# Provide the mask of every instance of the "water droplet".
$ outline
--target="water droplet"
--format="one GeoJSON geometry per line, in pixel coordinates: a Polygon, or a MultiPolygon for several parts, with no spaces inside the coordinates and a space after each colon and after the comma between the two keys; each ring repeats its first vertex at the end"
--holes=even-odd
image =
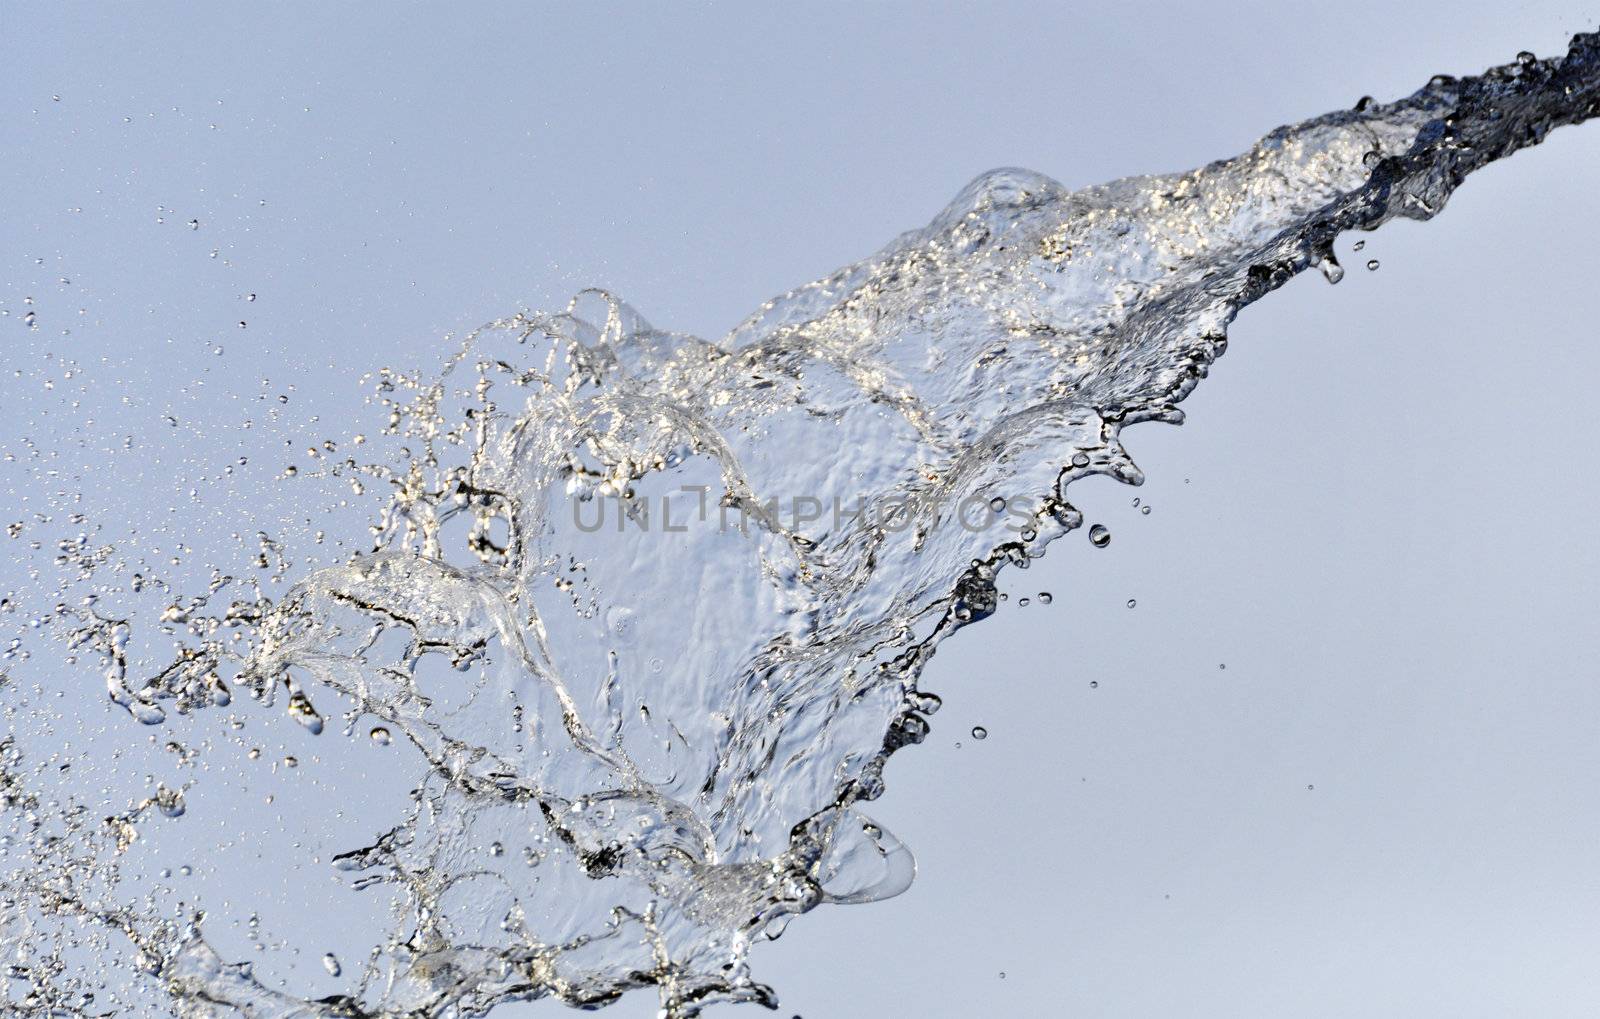
{"type": "Polygon", "coordinates": [[[1026,596],[1019,597],[1018,603],[1019,607],[1027,607],[1030,603],[1030,598],[1026,596]]]}
{"type": "Polygon", "coordinates": [[[1098,689],[1099,685],[1098,680],[1091,680],[1088,686],[1092,689],[1098,689]]]}
{"type": "Polygon", "coordinates": [[[1088,467],[1091,461],[1088,454],[1080,451],[1074,454],[1071,460],[1073,466],[1079,468],[1088,467]]]}
{"type": "Polygon", "coordinates": [[[1053,595],[1049,592],[1040,592],[1038,598],[1041,604],[1049,605],[1053,600],[1053,595]]]}
{"type": "Polygon", "coordinates": [[[1135,608],[1137,604],[1136,599],[1130,598],[1126,603],[1128,608],[1131,609],[1135,608]]]}
{"type": "Polygon", "coordinates": [[[989,504],[991,510],[998,513],[1004,510],[1007,504],[1005,499],[1000,497],[994,497],[989,504]]]}
{"type": "Polygon", "coordinates": [[[340,976],[342,972],[342,968],[338,960],[334,954],[330,953],[326,953],[322,958],[322,962],[325,969],[331,976],[336,977],[340,976]]]}
{"type": "Polygon", "coordinates": [[[1376,271],[1380,266],[1379,260],[1375,259],[1369,259],[1366,263],[1366,268],[1370,271],[1376,271]]]}
{"type": "Polygon", "coordinates": [[[370,731],[369,736],[374,743],[381,745],[389,745],[392,740],[390,730],[383,726],[375,726],[370,731]]]}
{"type": "Polygon", "coordinates": [[[1353,251],[1362,251],[1365,247],[1366,241],[1364,239],[1355,241],[1353,247],[1353,251]]]}
{"type": "Polygon", "coordinates": [[[1150,514],[1151,510],[1150,506],[1147,505],[1142,507],[1140,511],[1142,515],[1146,515],[1150,514]]]}
{"type": "Polygon", "coordinates": [[[1537,59],[1536,55],[1529,51],[1524,50],[1519,52],[1516,57],[1518,64],[1525,67],[1533,65],[1537,59]]]}
{"type": "Polygon", "coordinates": [[[1103,548],[1107,546],[1112,538],[1109,529],[1101,524],[1095,524],[1090,528],[1089,535],[1089,539],[1094,546],[1103,548]]]}
{"type": "Polygon", "coordinates": [[[191,219],[188,223],[189,228],[192,230],[198,230],[200,226],[200,223],[198,219],[191,219]]]}
{"type": "Polygon", "coordinates": [[[976,726],[972,728],[971,733],[972,737],[977,740],[983,740],[987,738],[988,732],[983,726],[976,726]]]}

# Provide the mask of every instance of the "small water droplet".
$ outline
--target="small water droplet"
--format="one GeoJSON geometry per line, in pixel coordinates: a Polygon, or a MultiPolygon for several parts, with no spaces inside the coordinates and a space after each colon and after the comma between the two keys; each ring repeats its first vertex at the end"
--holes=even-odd
{"type": "Polygon", "coordinates": [[[1095,524],[1090,528],[1089,535],[1089,539],[1094,546],[1103,548],[1108,545],[1111,539],[1110,530],[1101,524],[1095,524]]]}
{"type": "Polygon", "coordinates": [[[1535,54],[1529,51],[1524,50],[1517,54],[1516,59],[1518,64],[1525,67],[1530,66],[1536,62],[1537,58],[1535,54]]]}
{"type": "Polygon", "coordinates": [[[1355,242],[1353,246],[1353,250],[1358,252],[1364,249],[1367,242],[1363,239],[1355,242]]]}
{"type": "Polygon", "coordinates": [[[971,729],[971,734],[974,739],[983,740],[987,738],[988,732],[983,726],[976,726],[971,729]]]}
{"type": "Polygon", "coordinates": [[[1366,263],[1366,268],[1370,271],[1376,271],[1380,266],[1379,260],[1375,259],[1369,259],[1366,263]]]}
{"type": "Polygon", "coordinates": [[[989,504],[991,510],[998,513],[1004,510],[1007,504],[1005,499],[1000,497],[994,497],[989,504]]]}
{"type": "Polygon", "coordinates": [[[1126,603],[1128,608],[1131,609],[1135,608],[1137,604],[1136,599],[1130,598],[1126,603]]]}
{"type": "Polygon", "coordinates": [[[340,976],[342,972],[342,968],[338,960],[333,953],[328,953],[323,956],[322,961],[324,968],[331,976],[336,977],[340,976]]]}
{"type": "Polygon", "coordinates": [[[1151,510],[1150,506],[1147,505],[1142,507],[1140,511],[1142,515],[1146,515],[1150,514],[1151,510]]]}
{"type": "Polygon", "coordinates": [[[1038,598],[1041,604],[1049,605],[1053,600],[1053,595],[1049,592],[1040,592],[1038,598]]]}
{"type": "Polygon", "coordinates": [[[1073,455],[1071,462],[1074,467],[1080,468],[1087,467],[1091,462],[1088,454],[1080,451],[1073,455]]]}

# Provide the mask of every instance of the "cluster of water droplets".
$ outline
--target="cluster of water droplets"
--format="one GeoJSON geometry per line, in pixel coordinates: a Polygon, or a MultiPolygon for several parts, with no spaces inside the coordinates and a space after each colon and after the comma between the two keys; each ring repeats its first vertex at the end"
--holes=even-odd
{"type": "MultiPolygon", "coordinates": [[[[1334,238],[1399,217],[1432,217],[1467,173],[1600,109],[1600,39],[1581,35],[1564,58],[1519,61],[1471,79],[1438,78],[1408,99],[1338,112],[1274,131],[1245,154],[1190,172],[1072,190],[1027,170],[996,170],[971,183],[930,223],[867,259],[770,301],[718,343],[657,329],[608,293],[584,292],[559,315],[518,314],[472,333],[439,374],[379,373],[388,459],[363,460],[330,442],[285,471],[391,493],[365,552],[297,576],[282,544],[263,533],[256,564],[270,579],[243,581],[218,569],[207,588],[185,595],[157,577],[105,578],[106,548],[67,539],[56,562],[96,596],[52,610],[59,657],[98,666],[111,700],[151,727],[249,702],[275,706],[323,740],[356,741],[407,773],[400,805],[384,824],[322,863],[387,904],[363,956],[311,950],[337,994],[271,988],[249,961],[225,958],[209,932],[223,909],[245,916],[250,941],[268,943],[250,902],[196,903],[130,870],[139,831],[152,815],[192,825],[185,805],[217,778],[192,768],[193,747],[171,744],[194,776],[110,815],[55,793],[50,774],[72,762],[29,759],[10,737],[0,743],[0,797],[6,808],[0,915],[12,1005],[46,1014],[98,1014],[118,965],[163,996],[155,1009],[195,1016],[479,1015],[503,1001],[551,996],[573,1005],[600,1005],[635,987],[655,986],[668,1015],[689,1016],[711,1001],[776,1000],[750,973],[749,947],[818,904],[867,902],[903,891],[914,874],[911,853],[867,814],[889,755],[926,737],[940,700],[917,681],[940,640],[997,610],[997,572],[1026,566],[1084,520],[1066,498],[1069,484],[1092,474],[1141,483],[1121,435],[1129,423],[1182,420],[1178,406],[1226,349],[1226,327],[1240,309],[1312,266],[1337,283],[1334,238]],[[138,612],[140,594],[164,603],[154,618],[138,612]]],[[[8,673],[36,667],[12,643],[8,673]]]]}

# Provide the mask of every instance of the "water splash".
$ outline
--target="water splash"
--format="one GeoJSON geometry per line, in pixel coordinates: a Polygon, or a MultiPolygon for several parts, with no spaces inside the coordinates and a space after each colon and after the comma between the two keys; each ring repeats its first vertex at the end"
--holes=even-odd
{"type": "MultiPolygon", "coordinates": [[[[1600,110],[1600,36],[1581,35],[1564,58],[1518,61],[1470,79],[1437,78],[1408,99],[1335,113],[1275,131],[1242,156],[1179,175],[1134,178],[1072,192],[1038,173],[1000,169],[974,181],[932,222],[865,260],[771,301],[717,344],[656,329],[610,294],[584,292],[560,315],[515,315],[471,334],[437,377],[380,372],[392,458],[362,461],[314,447],[315,475],[393,491],[367,552],[303,576],[281,597],[219,571],[205,591],[185,596],[159,577],[107,583],[113,552],[84,538],[63,541],[56,565],[95,596],[52,614],[70,660],[99,658],[110,699],[149,726],[229,706],[238,690],[330,740],[348,740],[416,768],[405,805],[382,829],[328,861],[364,894],[390,893],[394,911],[366,957],[307,949],[344,991],[321,997],[278,988],[214,946],[215,911],[142,881],[125,864],[152,817],[189,825],[206,774],[108,816],[50,791],[52,759],[33,760],[9,737],[0,746],[7,860],[0,910],[12,1005],[45,1014],[96,1015],[109,1000],[190,1016],[482,1015],[501,1002],[548,997],[587,1007],[654,985],[668,1015],[692,1016],[710,1001],[776,1001],[749,973],[750,945],[821,903],[864,903],[903,891],[915,872],[910,851],[861,809],[884,792],[884,762],[925,737],[940,700],[917,681],[941,640],[996,610],[998,571],[1026,565],[1082,522],[1065,489],[1090,474],[1143,481],[1120,436],[1129,423],[1182,420],[1179,405],[1226,348],[1226,328],[1239,310],[1312,266],[1337,284],[1336,235],[1435,215],[1467,173],[1600,110]],[[155,620],[137,611],[140,593],[166,601],[155,620]],[[159,653],[145,631],[180,641],[176,654],[159,653]]],[[[294,567],[281,544],[263,533],[259,565],[286,579],[294,567]]],[[[11,644],[14,670],[33,666],[11,644]]]]}

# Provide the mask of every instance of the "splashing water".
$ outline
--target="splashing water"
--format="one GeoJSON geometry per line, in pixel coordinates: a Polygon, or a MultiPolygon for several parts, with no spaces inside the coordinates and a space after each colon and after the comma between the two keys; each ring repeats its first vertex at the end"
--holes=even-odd
{"type": "MultiPolygon", "coordinates": [[[[126,865],[152,815],[188,826],[213,774],[106,813],[51,786],[63,764],[0,741],[5,863],[0,909],[11,1005],[42,1014],[100,1015],[109,1004],[191,1016],[482,1015],[501,1002],[550,996],[572,1005],[598,1005],[653,984],[668,1015],[691,1016],[711,1001],[776,1001],[748,972],[751,942],[822,903],[864,903],[902,892],[915,871],[910,852],[861,809],[881,794],[888,756],[924,738],[940,700],[916,683],[939,641],[996,610],[996,573],[1028,562],[1083,521],[1064,496],[1071,482],[1094,473],[1141,483],[1120,433],[1136,421],[1181,421],[1180,403],[1223,352],[1233,315],[1310,266],[1341,279],[1331,246],[1339,232],[1434,216],[1467,173],[1600,111],[1600,36],[1580,35],[1563,58],[1519,61],[1471,79],[1437,78],[1408,99],[1335,113],[1274,131],[1244,155],[1184,174],[1129,179],[1074,192],[1027,170],[996,170],[969,184],[933,222],[865,260],[771,301],[718,343],[657,330],[611,295],[586,291],[561,315],[517,315],[474,332],[436,379],[382,372],[393,460],[327,459],[320,475],[393,489],[368,552],[303,576],[281,598],[220,572],[201,595],[178,597],[164,581],[116,576],[115,551],[67,540],[56,561],[95,597],[47,615],[70,660],[101,660],[110,699],[150,726],[229,706],[237,689],[330,739],[384,758],[405,788],[387,822],[321,865],[381,902],[361,954],[306,948],[342,991],[321,996],[278,988],[215,945],[218,916],[250,914],[255,902],[189,902],[126,865]]],[[[285,550],[264,534],[259,565],[286,575],[285,550]]],[[[31,665],[17,640],[7,654],[13,674],[31,665]]]]}

